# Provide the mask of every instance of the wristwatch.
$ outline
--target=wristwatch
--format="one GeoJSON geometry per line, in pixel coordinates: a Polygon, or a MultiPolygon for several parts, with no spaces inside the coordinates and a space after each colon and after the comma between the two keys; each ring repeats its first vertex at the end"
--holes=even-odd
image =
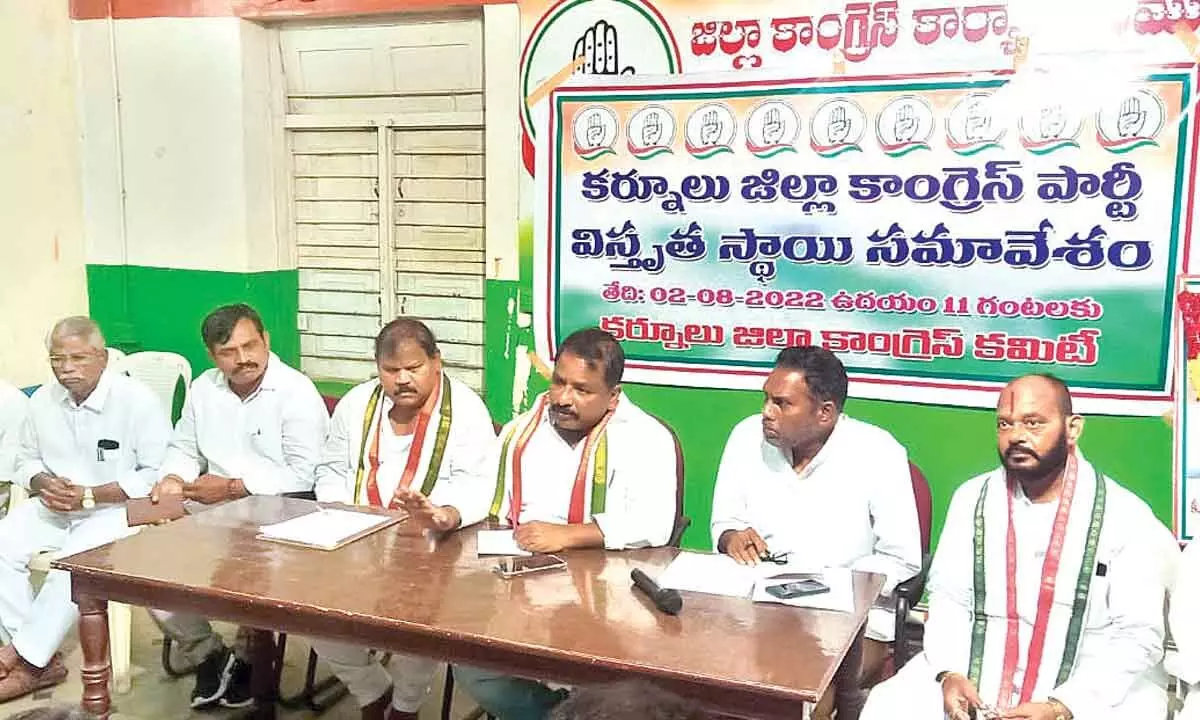
{"type": "Polygon", "coordinates": [[[90,510],[94,508],[96,504],[92,487],[85,487],[83,490],[81,505],[83,509],[90,510]]]}

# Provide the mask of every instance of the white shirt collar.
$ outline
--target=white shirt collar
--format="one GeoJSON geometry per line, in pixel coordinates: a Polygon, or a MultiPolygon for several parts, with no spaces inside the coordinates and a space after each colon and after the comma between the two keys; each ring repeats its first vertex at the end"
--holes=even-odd
{"type": "Polygon", "coordinates": [[[112,370],[106,367],[103,371],[95,387],[82,404],[77,405],[73,399],[68,389],[60,383],[56,383],[60,391],[60,404],[69,409],[87,409],[97,413],[101,413],[110,391],[112,370]]]}
{"type": "MultiPolygon", "coordinates": [[[[837,449],[838,439],[843,433],[838,431],[844,426],[843,419],[844,415],[839,413],[833,430],[817,453],[796,477],[803,478],[810,476],[824,464],[837,449]]],[[[775,459],[790,468],[794,467],[791,451],[769,444],[764,436],[762,442],[775,459]]]]}
{"type": "MultiPolygon", "coordinates": [[[[258,387],[248,396],[243,400],[239,397],[239,401],[246,402],[257,396],[260,391],[275,391],[280,389],[282,379],[277,366],[282,362],[274,353],[270,351],[262,380],[258,387]]],[[[235,395],[229,385],[228,380],[224,373],[218,372],[216,382],[217,386],[223,390],[235,395]]]]}

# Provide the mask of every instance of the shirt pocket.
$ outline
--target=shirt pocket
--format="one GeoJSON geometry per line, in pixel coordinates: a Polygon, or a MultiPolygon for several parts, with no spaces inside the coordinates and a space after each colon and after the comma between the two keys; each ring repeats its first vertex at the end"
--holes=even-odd
{"type": "Polygon", "coordinates": [[[1086,629],[1095,629],[1104,627],[1110,623],[1109,594],[1109,581],[1107,577],[1097,575],[1093,573],[1090,585],[1086,612],[1085,625],[1086,629]]]}

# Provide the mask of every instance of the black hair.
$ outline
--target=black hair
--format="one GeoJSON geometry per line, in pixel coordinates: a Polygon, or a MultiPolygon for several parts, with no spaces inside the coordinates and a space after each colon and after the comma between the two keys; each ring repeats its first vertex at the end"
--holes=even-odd
{"type": "Polygon", "coordinates": [[[613,388],[620,384],[623,374],[625,358],[620,344],[612,334],[595,327],[576,331],[568,336],[559,347],[560,355],[570,353],[583,359],[590,367],[601,366],[605,382],[608,388],[613,388]]]}
{"type": "Polygon", "coordinates": [[[375,338],[375,360],[390,356],[396,352],[401,343],[408,341],[415,342],[431,358],[439,356],[440,352],[432,331],[422,321],[407,317],[399,317],[386,324],[375,338]]]}
{"type": "Polygon", "coordinates": [[[245,303],[238,303],[219,307],[206,316],[201,327],[202,340],[207,348],[212,349],[219,345],[228,342],[236,325],[242,320],[250,320],[260,335],[264,335],[265,329],[260,315],[255,309],[245,303]]]}
{"type": "Polygon", "coordinates": [[[803,373],[809,393],[819,403],[832,402],[839,412],[843,409],[848,393],[848,379],[843,363],[831,352],[818,346],[798,346],[787,348],[781,351],[776,358],[775,368],[795,370],[803,373]]]}

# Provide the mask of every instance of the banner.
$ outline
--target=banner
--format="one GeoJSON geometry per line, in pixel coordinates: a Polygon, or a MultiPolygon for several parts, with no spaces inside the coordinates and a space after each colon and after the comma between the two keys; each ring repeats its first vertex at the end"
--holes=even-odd
{"type": "Polygon", "coordinates": [[[757,389],[778,345],[810,339],[834,349],[853,371],[850,395],[957,406],[992,406],[997,384],[1027,369],[1054,372],[1068,380],[1083,412],[1158,416],[1171,401],[1174,363],[1169,320],[1176,273],[1187,271],[1190,246],[1193,132],[1190,114],[1200,3],[1159,0],[940,3],[935,0],[844,2],[828,0],[522,0],[521,107],[523,174],[520,196],[520,295],[508,323],[519,355],[514,367],[514,408],[533,367],[553,361],[557,341],[576,326],[603,321],[630,344],[630,381],[690,386],[757,389]],[[570,124],[594,106],[594,118],[570,124]]]}
{"type": "Polygon", "coordinates": [[[840,80],[669,79],[578,83],[553,93],[538,174],[539,205],[534,298],[546,300],[535,316],[536,335],[551,358],[560,339],[579,326],[599,325],[624,342],[629,381],[707,387],[757,388],[783,347],[817,343],[840,355],[860,396],[927,402],[957,390],[955,405],[993,406],[996,388],[1022,372],[1054,371],[1081,397],[1103,402],[1113,409],[1150,398],[1168,399],[1175,280],[1190,227],[1192,119],[1181,111],[1192,104],[1195,76],[1190,68],[1164,68],[1102,94],[1017,85],[1010,76],[926,76],[840,80]]]}

